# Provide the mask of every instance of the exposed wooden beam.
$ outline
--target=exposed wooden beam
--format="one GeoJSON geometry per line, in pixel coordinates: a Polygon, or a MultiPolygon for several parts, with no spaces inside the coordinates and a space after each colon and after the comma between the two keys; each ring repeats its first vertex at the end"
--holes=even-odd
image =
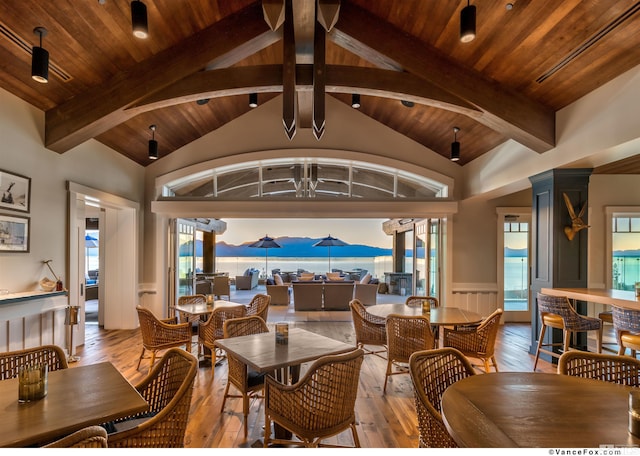
{"type": "Polygon", "coordinates": [[[285,17],[285,0],[262,0],[262,4],[264,15],[265,21],[269,26],[274,31],[280,28],[284,21],[285,17]]]}
{"type": "Polygon", "coordinates": [[[45,113],[45,144],[47,148],[62,153],[104,132],[129,119],[125,108],[151,93],[161,90],[165,87],[209,65],[229,65],[245,57],[247,52],[256,52],[272,44],[280,39],[280,33],[270,31],[264,20],[261,4],[257,2],[229,16],[174,46],[158,53],[128,70],[124,71],[101,86],[94,87],[45,113]]]}
{"type": "Polygon", "coordinates": [[[317,140],[320,140],[324,133],[325,129],[325,91],[326,81],[325,56],[326,46],[325,48],[326,32],[320,23],[316,20],[315,25],[313,76],[313,133],[317,140]]]}
{"type": "MultiPolygon", "coordinates": [[[[448,110],[469,116],[475,119],[482,115],[481,111],[469,103],[411,74],[379,69],[356,67],[326,65],[326,93],[353,93],[356,89],[360,94],[409,101],[448,110]]],[[[195,73],[162,90],[142,99],[128,110],[130,116],[157,109],[183,103],[192,102],[202,98],[213,98],[257,92],[281,92],[283,88],[283,67],[279,64],[266,66],[238,67],[195,73]]],[[[296,70],[296,81],[298,88],[302,87],[305,92],[310,92],[313,81],[313,65],[297,65],[296,70]]]]}
{"type": "Polygon", "coordinates": [[[319,23],[323,26],[326,32],[330,32],[337,22],[338,21],[340,6],[340,0],[318,0],[317,13],[317,19],[319,23]]]}
{"type": "Polygon", "coordinates": [[[283,76],[282,80],[283,90],[283,110],[282,119],[286,135],[291,140],[295,136],[296,130],[296,54],[292,4],[292,0],[286,0],[283,39],[283,76]]]}
{"type": "Polygon", "coordinates": [[[462,66],[447,58],[431,47],[363,9],[351,3],[341,5],[340,20],[331,33],[331,40],[365,58],[369,56],[379,60],[381,56],[393,56],[393,60],[406,70],[479,107],[483,112],[480,122],[538,152],[548,151],[555,146],[555,111],[508,89],[476,72],[462,66]]]}

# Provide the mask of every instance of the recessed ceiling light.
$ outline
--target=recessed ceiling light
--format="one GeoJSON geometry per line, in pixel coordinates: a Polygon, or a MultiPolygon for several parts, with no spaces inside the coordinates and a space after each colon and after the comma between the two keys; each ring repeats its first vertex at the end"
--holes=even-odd
{"type": "Polygon", "coordinates": [[[415,103],[407,100],[401,100],[402,105],[404,105],[406,107],[411,108],[415,106],[415,103]]]}
{"type": "Polygon", "coordinates": [[[207,104],[210,100],[209,98],[204,98],[206,99],[199,99],[195,102],[199,105],[203,105],[207,104]]]}

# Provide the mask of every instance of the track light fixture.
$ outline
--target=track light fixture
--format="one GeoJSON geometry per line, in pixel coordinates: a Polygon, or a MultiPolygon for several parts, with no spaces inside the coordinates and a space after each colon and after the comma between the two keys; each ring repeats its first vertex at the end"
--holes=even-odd
{"type": "Polygon", "coordinates": [[[148,37],[148,31],[147,10],[146,6],[142,1],[138,0],[133,0],[131,3],[131,11],[132,27],[133,35],[138,38],[145,39],[148,37]]]}
{"type": "Polygon", "coordinates": [[[461,130],[457,127],[453,127],[454,135],[454,142],[451,143],[451,149],[450,160],[455,162],[460,160],[460,144],[457,140],[457,133],[461,130]]]}
{"type": "Polygon", "coordinates": [[[158,159],[158,143],[155,139],[155,137],[156,125],[150,125],[149,128],[152,132],[152,139],[149,140],[148,149],[148,157],[150,160],[154,160],[158,159]]]}
{"type": "Polygon", "coordinates": [[[47,35],[47,30],[43,27],[36,27],[34,30],[34,34],[39,35],[39,46],[34,46],[32,49],[32,78],[36,81],[42,83],[48,83],[49,61],[49,52],[42,47],[42,38],[47,35]]]}
{"type": "Polygon", "coordinates": [[[254,108],[258,106],[258,94],[256,93],[250,93],[249,96],[249,106],[252,108],[254,108]]]}
{"type": "Polygon", "coordinates": [[[352,99],[351,104],[352,108],[358,109],[361,107],[360,98],[360,94],[352,94],[352,99]]]}
{"type": "Polygon", "coordinates": [[[476,36],[476,9],[475,5],[470,5],[468,0],[467,6],[462,9],[460,16],[460,42],[467,43],[473,40],[476,36]]]}

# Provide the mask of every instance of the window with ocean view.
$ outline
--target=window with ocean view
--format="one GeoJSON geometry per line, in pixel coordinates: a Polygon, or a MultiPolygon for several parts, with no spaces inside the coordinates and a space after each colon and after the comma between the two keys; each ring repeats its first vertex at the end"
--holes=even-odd
{"type": "Polygon", "coordinates": [[[523,222],[504,222],[504,311],[523,311],[528,309],[528,241],[529,223],[523,222]]]}
{"type": "Polygon", "coordinates": [[[640,217],[628,216],[614,216],[612,219],[612,286],[614,289],[627,290],[633,290],[636,282],[640,282],[640,217]]]}

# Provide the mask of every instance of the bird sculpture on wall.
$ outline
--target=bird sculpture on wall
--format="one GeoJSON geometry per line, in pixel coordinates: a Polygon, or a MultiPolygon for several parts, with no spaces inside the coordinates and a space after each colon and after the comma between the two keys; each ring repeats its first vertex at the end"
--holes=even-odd
{"type": "Polygon", "coordinates": [[[586,201],[581,209],[578,215],[576,217],[575,211],[569,198],[566,193],[563,193],[564,200],[571,218],[571,226],[564,226],[564,232],[569,241],[573,240],[575,234],[584,229],[590,227],[582,219],[584,213],[587,206],[586,201]]]}

